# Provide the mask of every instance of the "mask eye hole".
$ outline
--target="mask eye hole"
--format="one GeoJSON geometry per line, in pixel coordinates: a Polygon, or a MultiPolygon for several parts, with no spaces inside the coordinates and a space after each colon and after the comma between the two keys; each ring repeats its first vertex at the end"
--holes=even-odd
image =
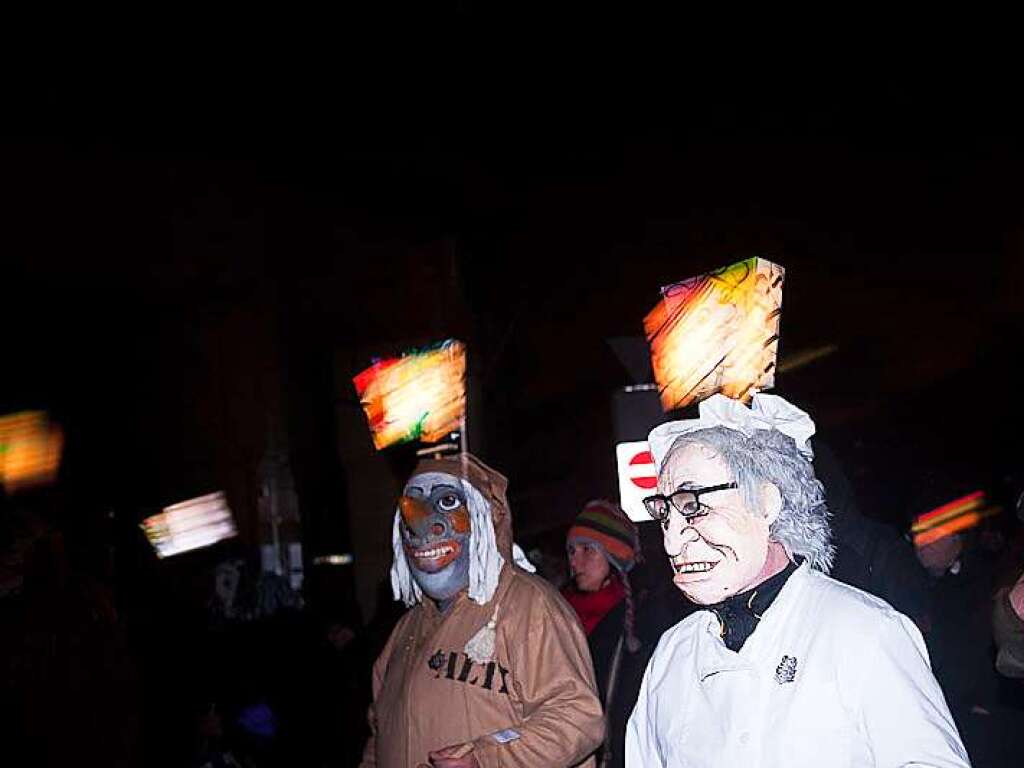
{"type": "Polygon", "coordinates": [[[438,499],[437,504],[439,509],[445,512],[450,512],[455,510],[461,505],[461,501],[457,495],[453,493],[446,493],[438,499]]]}

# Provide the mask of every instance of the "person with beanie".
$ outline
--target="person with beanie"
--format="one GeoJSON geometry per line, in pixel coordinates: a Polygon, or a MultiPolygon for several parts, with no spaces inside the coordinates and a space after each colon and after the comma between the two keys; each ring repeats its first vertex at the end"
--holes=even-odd
{"type": "Polygon", "coordinates": [[[585,630],[607,723],[605,743],[601,750],[599,764],[603,766],[624,766],[625,725],[636,698],[650,649],[643,653],[641,643],[635,634],[636,610],[629,574],[640,557],[640,546],[636,527],[618,506],[606,500],[595,500],[587,503],[568,531],[566,543],[571,581],[563,590],[563,595],[576,612],[585,630]]]}

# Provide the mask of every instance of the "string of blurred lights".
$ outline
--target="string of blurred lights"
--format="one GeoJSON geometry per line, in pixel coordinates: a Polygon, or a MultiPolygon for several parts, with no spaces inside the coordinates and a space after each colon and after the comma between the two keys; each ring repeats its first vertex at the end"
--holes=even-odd
{"type": "Polygon", "coordinates": [[[911,530],[915,547],[922,547],[977,525],[985,519],[1000,514],[1003,508],[997,506],[988,506],[984,492],[979,490],[956,499],[919,516],[914,520],[911,530]]]}

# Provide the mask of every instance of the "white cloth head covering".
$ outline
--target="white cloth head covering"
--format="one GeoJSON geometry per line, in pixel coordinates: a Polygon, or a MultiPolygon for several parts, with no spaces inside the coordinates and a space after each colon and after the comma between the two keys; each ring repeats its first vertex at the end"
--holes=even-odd
{"type": "Polygon", "coordinates": [[[663,462],[677,438],[684,434],[715,427],[723,427],[741,432],[750,438],[755,431],[776,429],[793,438],[799,451],[809,460],[813,460],[813,451],[810,444],[810,438],[815,432],[815,426],[808,414],[779,396],[755,393],[749,406],[718,393],[699,403],[699,417],[695,419],[673,421],[660,425],[651,431],[648,440],[651,453],[659,474],[663,462]]]}

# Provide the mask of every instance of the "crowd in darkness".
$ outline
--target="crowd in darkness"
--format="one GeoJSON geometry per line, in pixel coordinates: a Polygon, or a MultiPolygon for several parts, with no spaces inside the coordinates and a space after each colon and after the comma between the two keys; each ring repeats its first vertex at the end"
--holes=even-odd
{"type": "MultiPolygon", "coordinates": [[[[67,516],[44,491],[3,501],[3,592],[0,598],[3,721],[9,730],[7,749],[39,765],[76,763],[115,766],[356,766],[368,733],[365,711],[370,699],[370,668],[402,610],[383,583],[377,612],[366,622],[351,595],[341,593],[330,569],[314,568],[300,593],[274,574],[264,574],[237,544],[227,543],[156,564],[131,526],[123,526],[112,511],[67,516]]],[[[824,442],[817,442],[815,468],[827,491],[837,551],[833,576],[883,598],[917,623],[926,640],[933,666],[974,766],[1015,766],[1024,752],[1024,684],[1005,657],[999,671],[992,617],[1021,573],[1024,556],[1019,489],[1009,483],[992,501],[1003,505],[1002,513],[973,528],[916,551],[905,532],[865,515],[840,461],[824,442]]],[[[628,660],[610,719],[614,729],[623,730],[643,669],[661,633],[695,609],[672,587],[657,525],[640,524],[636,563],[630,562],[632,626],[640,648],[628,660]]],[[[565,526],[520,541],[541,574],[572,597],[565,526]]],[[[964,487],[933,473],[922,473],[916,514],[952,499],[964,487]]],[[[591,643],[599,682],[612,646],[591,643]]]]}
{"type": "Polygon", "coordinates": [[[0,308],[6,321],[0,349],[0,415],[44,408],[68,438],[54,484],[0,494],[0,765],[189,768],[356,768],[369,738],[374,666],[406,611],[386,574],[394,508],[419,443],[374,450],[351,377],[375,360],[453,337],[467,344],[465,443],[506,476],[516,541],[565,610],[578,616],[612,734],[599,750],[617,767],[642,676],[663,634],[699,609],[676,588],[658,522],[625,523],[616,509],[615,445],[642,439],[664,418],[642,325],[664,286],[757,255],[786,268],[774,387],[814,415],[813,469],[824,488],[836,552],[830,576],[882,599],[914,623],[974,767],[1024,765],[1024,470],[1019,447],[1024,421],[1014,398],[1024,346],[1021,178],[1024,168],[1014,101],[997,77],[924,78],[917,72],[841,83],[831,72],[806,90],[755,66],[727,84],[718,77],[686,77],[685,98],[633,99],[623,103],[597,78],[591,115],[560,81],[542,105],[517,64],[509,89],[481,68],[479,85],[423,74],[430,55],[381,88],[379,66],[309,68],[296,77],[186,76],[177,62],[165,79],[128,66],[119,78],[95,78],[80,67],[13,85],[2,141],[0,308]],[[219,488],[230,501],[240,536],[159,560],[138,524],[159,507],[219,488]],[[292,529],[306,556],[301,583],[264,570],[266,467],[287,475],[292,529]],[[927,546],[914,547],[912,520],[979,489],[996,514],[927,546]],[[611,537],[590,581],[584,544],[594,531],[611,537]],[[352,551],[354,562],[317,563],[314,555],[352,551]]]}

